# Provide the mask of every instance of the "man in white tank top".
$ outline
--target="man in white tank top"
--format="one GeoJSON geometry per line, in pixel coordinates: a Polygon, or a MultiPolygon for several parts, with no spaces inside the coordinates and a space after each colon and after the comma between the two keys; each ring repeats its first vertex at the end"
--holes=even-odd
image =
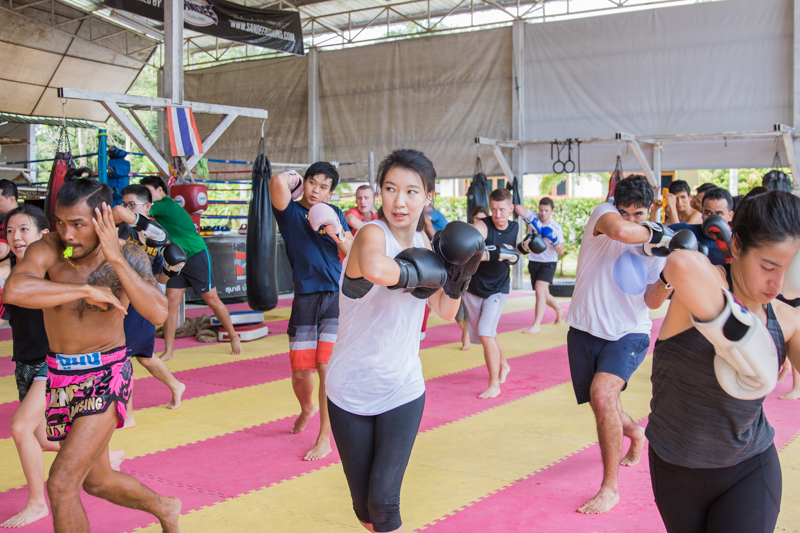
{"type": "Polygon", "coordinates": [[[621,409],[620,394],[625,388],[630,377],[646,356],[650,343],[649,336],[652,324],[647,310],[660,307],[671,292],[659,278],[666,259],[645,252],[643,247],[667,245],[672,236],[661,224],[645,222],[654,196],[653,188],[644,176],[632,176],[620,181],[615,188],[615,205],[604,203],[595,208],[585,228],[579,255],[575,290],[566,320],[570,327],[567,340],[570,368],[574,390],[579,404],[590,402],[597,421],[597,429],[604,465],[604,477],[599,493],[577,510],[582,513],[597,514],[608,511],[619,502],[617,479],[619,465],[632,466],[638,463],[645,440],[643,429],[621,409]],[[632,440],[630,449],[620,463],[624,435],[632,440]]]}

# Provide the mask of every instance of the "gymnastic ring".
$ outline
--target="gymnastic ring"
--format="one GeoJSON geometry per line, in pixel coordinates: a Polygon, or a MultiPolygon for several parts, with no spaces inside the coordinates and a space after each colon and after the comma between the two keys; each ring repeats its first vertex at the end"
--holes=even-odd
{"type": "Polygon", "coordinates": [[[570,173],[574,172],[575,168],[575,162],[570,159],[565,162],[564,163],[564,172],[569,173],[570,173]],[[571,168],[568,168],[567,165],[571,165],[571,168]]]}
{"type": "Polygon", "coordinates": [[[553,165],[553,172],[556,174],[560,174],[564,173],[565,167],[564,162],[557,160],[553,165]],[[557,170],[557,165],[558,165],[561,164],[561,171],[557,170]]]}

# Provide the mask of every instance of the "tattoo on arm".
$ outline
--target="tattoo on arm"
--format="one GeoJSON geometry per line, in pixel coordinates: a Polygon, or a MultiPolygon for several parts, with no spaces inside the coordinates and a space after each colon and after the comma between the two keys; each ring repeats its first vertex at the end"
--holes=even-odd
{"type": "Polygon", "coordinates": [[[129,265],[141,276],[143,280],[152,285],[158,287],[157,281],[155,279],[152,272],[152,266],[149,257],[143,249],[137,244],[126,242],[122,249],[123,254],[129,265]]]}

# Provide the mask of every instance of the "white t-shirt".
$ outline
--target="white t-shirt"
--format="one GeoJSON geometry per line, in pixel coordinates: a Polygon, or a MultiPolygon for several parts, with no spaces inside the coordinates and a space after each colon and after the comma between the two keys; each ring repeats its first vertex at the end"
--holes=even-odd
{"type": "MultiPolygon", "coordinates": [[[[335,405],[348,412],[364,416],[371,416],[383,413],[419,398],[426,391],[419,354],[421,329],[426,302],[400,290],[390,290],[384,286],[373,285],[366,295],[358,299],[348,298],[340,289],[339,300],[340,310],[338,336],[329,362],[326,384],[327,396],[335,405]]],[[[364,225],[379,225],[386,235],[386,256],[392,258],[402,251],[401,246],[383,221],[375,220],[364,225]]],[[[425,247],[421,233],[416,233],[413,242],[415,248],[425,247]]],[[[342,266],[342,280],[349,260],[349,253],[342,266]]]]}
{"type": "MultiPolygon", "coordinates": [[[[546,263],[558,261],[558,254],[552,242],[546,238],[543,239],[548,248],[545,251],[539,254],[529,253],[527,257],[529,261],[546,263]]],[[[545,224],[541,222],[541,218],[539,221],[542,227],[548,227],[552,228],[556,235],[559,243],[563,243],[564,241],[562,226],[551,217],[549,222],[545,224]]],[[[536,216],[538,219],[538,215],[531,210],[527,210],[528,217],[536,216]]]]}
{"type": "Polygon", "coordinates": [[[619,213],[611,203],[603,203],[594,209],[585,228],[579,254],[575,289],[566,321],[570,326],[605,340],[614,341],[630,333],[650,333],[652,325],[644,298],[646,287],[656,282],[665,265],[665,258],[644,255],[641,245],[626,244],[614,240],[603,234],[594,236],[595,226],[600,217],[608,213],[619,213]]]}

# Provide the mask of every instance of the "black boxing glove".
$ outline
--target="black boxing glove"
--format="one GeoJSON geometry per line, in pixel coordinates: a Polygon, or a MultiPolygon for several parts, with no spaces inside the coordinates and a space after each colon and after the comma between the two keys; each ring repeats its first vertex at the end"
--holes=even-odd
{"type": "Polygon", "coordinates": [[[717,246],[722,252],[726,262],[729,263],[732,261],[731,248],[732,233],[729,225],[720,215],[712,215],[703,220],[702,229],[704,235],[716,241],[717,246]]]}
{"type": "Polygon", "coordinates": [[[391,290],[403,289],[403,292],[410,292],[414,296],[421,299],[426,299],[442,287],[447,279],[447,273],[441,260],[436,254],[424,248],[409,248],[400,252],[394,259],[400,268],[400,277],[397,284],[387,287],[391,290]]]}
{"type": "Polygon", "coordinates": [[[547,249],[547,245],[541,236],[535,233],[532,233],[527,235],[517,244],[516,249],[522,254],[532,253],[537,254],[543,253],[547,249]]]}
{"type": "Polygon", "coordinates": [[[692,231],[688,229],[683,229],[674,234],[669,243],[668,249],[670,253],[676,250],[681,250],[698,251],[698,242],[696,237],[692,231]]]}
{"type": "Polygon", "coordinates": [[[140,241],[148,246],[156,248],[162,248],[169,244],[168,234],[164,228],[146,216],[136,212],[136,220],[133,226],[137,230],[140,241]]]}
{"type": "Polygon", "coordinates": [[[646,226],[650,231],[650,237],[649,241],[643,244],[643,250],[646,255],[663,257],[669,254],[669,244],[675,233],[669,228],[663,224],[655,222],[642,222],[641,225],[646,226]]]}
{"type": "Polygon", "coordinates": [[[164,264],[162,270],[163,274],[171,278],[177,276],[180,272],[188,259],[182,248],[177,244],[170,242],[161,252],[164,259],[164,264]]]}
{"type": "Polygon", "coordinates": [[[516,249],[506,244],[502,244],[498,246],[490,245],[485,248],[489,256],[489,260],[497,260],[506,262],[512,265],[516,264],[519,260],[520,254],[516,249]]]}
{"type": "Polygon", "coordinates": [[[459,299],[466,289],[471,278],[480,265],[485,248],[485,239],[475,227],[462,221],[451,221],[441,230],[434,235],[432,246],[434,253],[443,261],[447,274],[447,280],[443,287],[448,296],[453,299],[459,299]]]}
{"type": "Polygon", "coordinates": [[[709,249],[707,245],[703,243],[698,243],[698,247],[697,251],[708,257],[709,253],[709,249]]]}

